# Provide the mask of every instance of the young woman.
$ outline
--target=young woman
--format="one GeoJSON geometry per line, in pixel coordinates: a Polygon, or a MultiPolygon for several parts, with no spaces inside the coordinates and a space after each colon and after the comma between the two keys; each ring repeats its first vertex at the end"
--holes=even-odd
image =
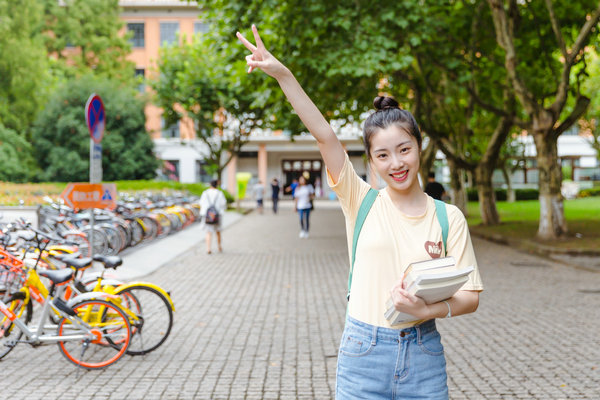
{"type": "MultiPolygon", "coordinates": [[[[388,185],[380,191],[364,223],[357,246],[352,284],[345,327],[338,356],[336,395],[337,399],[405,399],[448,399],[445,357],[434,319],[461,315],[473,312],[478,308],[479,292],[483,290],[465,218],[455,206],[447,205],[449,230],[446,253],[456,259],[457,268],[475,267],[466,284],[451,299],[430,305],[405,290],[402,280],[403,272],[410,263],[438,257],[442,254],[442,231],[436,216],[434,201],[422,191],[418,181],[421,145],[421,136],[417,123],[409,112],[399,108],[397,102],[391,98],[377,97],[374,103],[376,110],[364,123],[364,140],[370,164],[388,185]],[[417,317],[418,321],[391,326],[384,316],[386,300],[391,296],[396,309],[417,317]]],[[[327,168],[329,184],[338,196],[345,216],[350,249],[355,220],[361,203],[370,186],[357,175],[333,130],[287,68],[267,51],[256,28],[252,26],[256,47],[237,32],[239,39],[251,53],[246,58],[250,73],[257,68],[276,79],[291,104],[317,142],[327,168]]]]}
{"type": "Polygon", "coordinates": [[[309,223],[311,208],[311,201],[314,197],[314,189],[312,185],[307,183],[305,176],[299,176],[298,185],[295,190],[294,203],[295,201],[295,207],[299,215],[301,229],[299,235],[300,238],[309,238],[309,223]]]}
{"type": "Polygon", "coordinates": [[[218,251],[222,253],[221,232],[223,215],[226,209],[227,205],[226,199],[224,195],[218,188],[219,180],[212,180],[210,183],[210,187],[202,193],[199,201],[200,205],[200,212],[204,222],[203,226],[206,233],[206,248],[207,254],[211,254],[212,250],[211,245],[213,232],[216,236],[217,240],[218,251]],[[207,211],[212,207],[219,213],[216,222],[212,223],[208,223],[206,220],[207,211]]]}

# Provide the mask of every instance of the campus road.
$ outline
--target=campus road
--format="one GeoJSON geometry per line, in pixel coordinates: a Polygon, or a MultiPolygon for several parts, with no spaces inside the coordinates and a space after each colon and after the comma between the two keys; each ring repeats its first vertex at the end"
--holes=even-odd
{"type": "MultiPolygon", "coordinates": [[[[144,258],[146,250],[174,256],[154,263],[157,268],[142,279],[157,283],[171,291],[176,307],[174,331],[164,346],[143,357],[126,357],[104,371],[79,371],[62,357],[55,345],[37,348],[21,344],[0,363],[1,399],[330,399],[334,397],[336,356],[343,325],[348,264],[343,216],[334,203],[318,203],[312,217],[310,239],[299,239],[297,217],[288,204],[275,217],[270,211],[234,218],[224,233],[224,253],[206,254],[201,232],[196,228],[185,238],[155,243],[128,254],[122,271],[139,269],[128,274],[132,277],[145,273],[135,263],[151,265],[153,256],[144,258]]],[[[479,239],[473,239],[486,291],[482,294],[479,310],[475,314],[439,321],[448,364],[450,395],[451,399],[600,399],[600,274],[570,267],[479,239]]]]}

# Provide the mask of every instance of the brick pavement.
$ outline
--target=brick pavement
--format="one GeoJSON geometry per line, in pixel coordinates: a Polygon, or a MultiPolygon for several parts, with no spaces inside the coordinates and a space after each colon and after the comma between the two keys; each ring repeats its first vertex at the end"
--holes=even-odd
{"type": "MultiPolygon", "coordinates": [[[[224,253],[207,256],[202,244],[145,278],[170,290],[177,308],[174,331],[166,343],[156,351],[143,357],[126,357],[104,371],[78,371],[60,355],[56,346],[36,348],[21,344],[0,363],[1,399],[333,399],[337,348],[343,325],[347,262],[342,214],[338,209],[318,208],[313,215],[310,240],[299,240],[295,214],[285,206],[278,216],[250,214],[224,231],[224,253]]],[[[439,322],[446,349],[451,399],[600,399],[600,274],[571,268],[485,241],[473,239],[486,287],[478,313],[439,322]]]]}

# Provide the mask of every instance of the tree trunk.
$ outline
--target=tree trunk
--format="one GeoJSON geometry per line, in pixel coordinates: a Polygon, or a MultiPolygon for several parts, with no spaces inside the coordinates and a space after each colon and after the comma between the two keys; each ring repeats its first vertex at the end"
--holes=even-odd
{"type": "Polygon", "coordinates": [[[507,201],[513,204],[516,200],[516,195],[514,190],[512,187],[511,174],[508,170],[508,168],[504,165],[501,169],[504,178],[507,186],[507,201]]]}
{"type": "Polygon", "coordinates": [[[563,198],[561,192],[562,171],[558,162],[557,149],[557,140],[552,136],[544,132],[536,132],[533,134],[536,147],[537,155],[538,178],[539,184],[540,217],[537,237],[544,240],[555,239],[567,233],[567,226],[564,214],[563,198]]]}
{"type": "Polygon", "coordinates": [[[475,170],[475,178],[479,200],[479,206],[483,225],[496,225],[500,223],[500,218],[496,208],[495,195],[492,184],[492,178],[493,168],[486,164],[480,163],[475,170]]]}
{"type": "Polygon", "coordinates": [[[428,146],[422,150],[420,160],[420,174],[421,180],[423,187],[427,184],[428,180],[428,175],[432,168],[434,164],[437,151],[437,147],[434,141],[430,138],[428,146]]]}
{"type": "Polygon", "coordinates": [[[450,181],[451,189],[450,191],[451,195],[451,202],[455,205],[462,211],[465,216],[467,216],[467,196],[464,183],[463,174],[463,170],[457,167],[456,163],[449,158],[447,158],[448,166],[449,164],[451,183],[450,181]]]}

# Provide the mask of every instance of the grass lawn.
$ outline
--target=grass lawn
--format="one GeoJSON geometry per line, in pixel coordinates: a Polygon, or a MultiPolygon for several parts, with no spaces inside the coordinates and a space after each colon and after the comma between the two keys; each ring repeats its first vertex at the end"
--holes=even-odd
{"type": "Polygon", "coordinates": [[[497,226],[482,226],[478,202],[469,202],[468,207],[469,216],[467,220],[472,231],[487,234],[498,234],[510,238],[520,240],[529,240],[555,247],[592,250],[600,250],[600,197],[589,197],[580,199],[564,201],[565,215],[569,233],[565,238],[549,242],[536,240],[535,236],[537,232],[539,223],[539,201],[518,201],[513,203],[503,202],[498,202],[497,207],[501,220],[501,224],[497,226]]]}

